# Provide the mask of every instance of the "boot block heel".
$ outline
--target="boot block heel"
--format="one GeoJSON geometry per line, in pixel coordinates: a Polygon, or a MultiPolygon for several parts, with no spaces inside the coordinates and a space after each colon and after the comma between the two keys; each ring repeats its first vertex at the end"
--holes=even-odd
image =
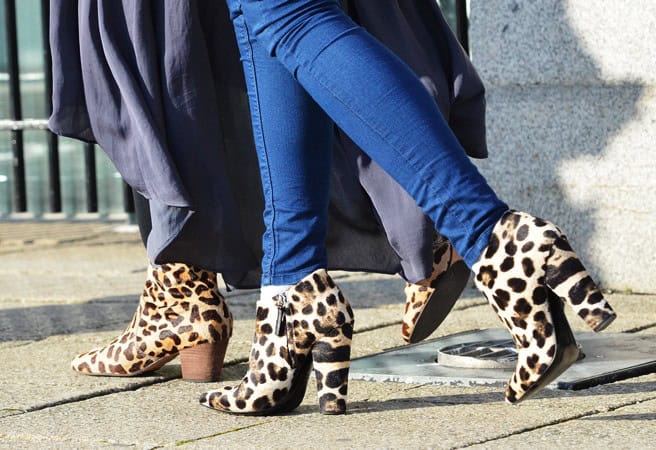
{"type": "Polygon", "coordinates": [[[310,370],[314,364],[321,413],[327,414],[343,414],[346,409],[346,402],[353,319],[353,312],[346,298],[324,269],[318,269],[301,280],[295,285],[271,298],[261,298],[257,301],[255,332],[248,365],[248,370],[237,386],[227,386],[221,389],[208,392],[201,397],[200,404],[225,413],[245,415],[271,415],[289,412],[296,408],[303,400],[310,370]]]}
{"type": "Polygon", "coordinates": [[[350,357],[352,326],[339,328],[340,332],[337,336],[329,338],[325,337],[315,343],[312,350],[312,355],[320,412],[329,415],[345,414],[346,410],[348,387],[348,377],[350,366],[350,357]]]}
{"type": "Polygon", "coordinates": [[[200,382],[209,382],[218,380],[222,371],[223,363],[228,343],[228,338],[212,343],[201,344],[188,348],[184,349],[179,352],[182,372],[182,378],[187,381],[200,382]]]}
{"type": "Polygon", "coordinates": [[[576,254],[572,249],[566,237],[560,236],[554,240],[551,252],[548,258],[545,276],[545,283],[553,292],[570,305],[579,317],[583,319],[590,328],[596,332],[602,331],[616,318],[616,314],[588,273],[576,254]]]}
{"type": "Polygon", "coordinates": [[[548,292],[547,300],[552,317],[556,342],[553,353],[553,357],[548,366],[532,384],[525,389],[522,385],[522,375],[526,376],[531,367],[531,360],[536,357],[532,351],[519,350],[518,361],[522,367],[516,373],[511,380],[506,391],[506,401],[511,404],[516,404],[529,398],[555,380],[573,364],[577,361],[580,352],[563,310],[563,305],[560,299],[552,292],[548,292]]]}

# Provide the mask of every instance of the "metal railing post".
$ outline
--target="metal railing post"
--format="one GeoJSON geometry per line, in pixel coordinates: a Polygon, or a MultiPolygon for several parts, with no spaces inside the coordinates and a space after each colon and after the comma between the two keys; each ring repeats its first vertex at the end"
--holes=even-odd
{"type": "Polygon", "coordinates": [[[457,37],[461,45],[469,55],[469,39],[468,34],[469,22],[467,12],[467,0],[455,0],[456,20],[457,23],[456,30],[457,37]]]}
{"type": "Polygon", "coordinates": [[[135,204],[133,191],[131,187],[123,180],[123,196],[124,212],[131,214],[135,214],[135,204]]]}
{"type": "MultiPolygon", "coordinates": [[[[19,61],[17,39],[15,0],[5,0],[5,25],[7,46],[9,81],[9,93],[10,99],[9,103],[11,120],[22,120],[22,110],[19,73],[19,61]]],[[[24,154],[23,131],[20,129],[11,131],[12,167],[13,180],[12,200],[12,209],[16,212],[25,212],[27,209],[24,154]]]]}
{"type": "Polygon", "coordinates": [[[84,156],[85,178],[86,192],[87,208],[87,212],[93,213],[98,211],[97,177],[96,175],[95,158],[95,144],[89,143],[84,143],[84,156]]]}
{"type": "MultiPolygon", "coordinates": [[[[61,193],[58,136],[49,131],[46,131],[46,137],[48,149],[48,203],[50,212],[62,212],[62,200],[61,193]]],[[[52,61],[49,40],[49,0],[41,0],[41,20],[42,40],[44,63],[45,100],[46,112],[48,116],[52,113],[52,61]]]]}

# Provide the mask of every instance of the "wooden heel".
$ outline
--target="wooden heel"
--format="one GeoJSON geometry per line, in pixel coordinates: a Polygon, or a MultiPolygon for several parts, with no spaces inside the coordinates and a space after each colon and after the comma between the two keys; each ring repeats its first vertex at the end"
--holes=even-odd
{"type": "Polygon", "coordinates": [[[228,338],[212,343],[200,344],[190,348],[184,349],[179,352],[182,372],[182,378],[187,381],[200,382],[209,382],[218,380],[221,372],[228,343],[228,338]]]}

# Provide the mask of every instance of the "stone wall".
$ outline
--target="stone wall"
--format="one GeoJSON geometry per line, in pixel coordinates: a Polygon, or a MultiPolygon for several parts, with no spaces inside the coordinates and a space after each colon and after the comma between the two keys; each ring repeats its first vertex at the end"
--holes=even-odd
{"type": "Polygon", "coordinates": [[[470,33],[473,60],[488,89],[488,132],[490,159],[477,164],[504,200],[517,209],[524,209],[555,222],[563,228],[593,273],[606,288],[656,293],[656,0],[471,0],[470,33]]]}

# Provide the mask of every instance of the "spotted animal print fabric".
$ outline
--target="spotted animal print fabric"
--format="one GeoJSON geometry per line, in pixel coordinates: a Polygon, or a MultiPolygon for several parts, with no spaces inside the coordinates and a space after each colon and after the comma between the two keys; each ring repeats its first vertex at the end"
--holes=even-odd
{"type": "Polygon", "coordinates": [[[325,270],[319,270],[309,275],[283,294],[273,299],[258,300],[256,312],[256,329],[250,355],[248,372],[237,386],[229,386],[203,394],[199,402],[203,405],[223,412],[252,415],[269,415],[293,410],[301,403],[305,392],[310,368],[314,365],[319,401],[320,411],[325,414],[340,414],[345,412],[348,386],[348,373],[350,365],[350,351],[354,320],[353,313],[348,301],[325,270]]]}
{"type": "Polygon", "coordinates": [[[576,360],[574,337],[559,342],[559,330],[561,336],[572,336],[567,320],[560,310],[562,302],[569,304],[580,317],[595,331],[602,330],[615,319],[615,313],[591,278],[570,246],[566,237],[558,227],[549,222],[522,212],[510,211],[495,226],[489,244],[473,268],[476,284],[511,334],[518,350],[518,360],[516,368],[506,390],[507,402],[515,403],[532,395],[563,371],[576,360]]]}
{"type": "Polygon", "coordinates": [[[406,283],[404,291],[406,300],[402,325],[402,337],[406,343],[415,343],[424,339],[437,329],[452,308],[466,286],[469,278],[470,272],[463,260],[446,238],[436,235],[433,244],[433,264],[431,277],[416,283],[406,283]]]}
{"type": "Polygon", "coordinates": [[[184,264],[164,264],[160,266],[149,266],[143,292],[137,309],[131,322],[124,332],[107,345],[79,355],[72,361],[72,369],[80,373],[90,375],[119,376],[132,376],[155,370],[176,357],[180,351],[200,345],[227,341],[232,334],[232,316],[224,299],[218,291],[216,274],[184,264]]]}

